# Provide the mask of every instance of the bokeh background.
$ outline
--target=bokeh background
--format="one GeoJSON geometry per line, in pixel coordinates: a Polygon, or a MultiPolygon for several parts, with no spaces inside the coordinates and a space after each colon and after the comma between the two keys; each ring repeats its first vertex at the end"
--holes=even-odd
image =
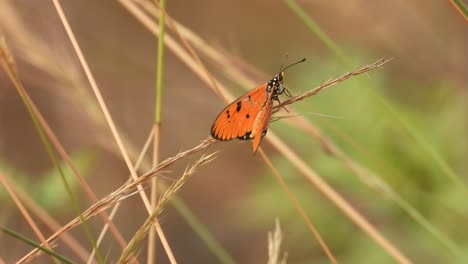
{"type": "MultiPolygon", "coordinates": [[[[247,63],[256,68],[245,73],[261,83],[276,73],[287,54],[289,62],[305,57],[308,61],[287,71],[286,85],[293,94],[304,92],[331,78],[384,57],[394,59],[382,68],[344,82],[291,107],[314,124],[352,159],[369,171],[428,222],[417,221],[384,193],[371,188],[331,154],[313,137],[283,119],[270,126],[289,146],[410,259],[417,263],[467,263],[468,237],[467,137],[468,29],[466,20],[446,1],[364,1],[360,0],[334,1],[301,0],[297,3],[320,31],[326,34],[337,46],[325,42],[304,23],[284,1],[201,1],[168,1],[167,9],[170,15],[239,65],[247,63]],[[438,237],[428,231],[428,224],[438,232],[438,237]]],[[[124,183],[129,173],[99,109],[51,1],[0,0],[0,32],[13,51],[24,86],[98,197],[103,197],[124,183]]],[[[253,156],[249,142],[234,141],[215,145],[211,150],[219,150],[216,160],[205,166],[185,184],[178,195],[236,263],[267,263],[267,235],[278,218],[284,235],[282,249],[288,253],[288,263],[330,263],[259,155],[253,156]]],[[[141,148],[151,128],[154,116],[157,39],[146,29],[117,1],[83,1],[62,1],[64,10],[127,147],[136,150],[141,148]]],[[[65,191],[21,100],[3,69],[0,75],[0,173],[62,225],[75,216],[65,191]]],[[[168,49],[165,55],[163,103],[160,154],[163,159],[196,145],[208,136],[212,122],[225,103],[168,49]]],[[[264,140],[262,145],[340,263],[394,263],[391,257],[358,228],[304,178],[302,174],[264,140]]],[[[169,204],[159,218],[179,263],[220,263],[177,210],[169,204]]],[[[125,200],[114,221],[126,239],[130,239],[148,216],[138,196],[125,200]]],[[[0,188],[0,225],[33,239],[37,239],[3,187],[0,188]]],[[[10,264],[32,249],[19,239],[0,232],[0,259],[10,264]]],[[[109,263],[115,262],[122,250],[108,234],[101,248],[109,263]]],[[[214,76],[223,81],[235,95],[243,94],[243,88],[222,74],[218,67],[204,60],[214,76]]],[[[190,157],[175,164],[163,175],[175,180],[194,157],[190,157]]],[[[69,172],[71,183],[83,209],[92,205],[69,172]]],[[[90,249],[82,228],[77,228],[70,232],[85,248],[90,249]]],[[[55,250],[79,262],[73,252],[59,240],[55,250]]],[[[104,223],[96,217],[88,222],[96,237],[104,223]]],[[[54,233],[32,213],[44,234],[54,233]]],[[[159,263],[169,263],[160,246],[158,254],[159,263]]],[[[138,257],[144,262],[147,247],[144,243],[138,257]]],[[[36,263],[49,263],[51,258],[39,257],[36,263]]]]}

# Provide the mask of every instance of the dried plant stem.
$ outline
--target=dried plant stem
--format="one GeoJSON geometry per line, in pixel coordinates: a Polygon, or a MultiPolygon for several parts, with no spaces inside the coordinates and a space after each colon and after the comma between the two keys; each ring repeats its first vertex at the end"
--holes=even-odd
{"type": "Polygon", "coordinates": [[[271,161],[261,148],[259,152],[266,164],[272,172],[275,178],[281,186],[281,187],[286,193],[301,217],[306,224],[309,229],[316,239],[330,261],[331,263],[336,264],[337,262],[334,256],[316,228],[314,226],[297,200],[289,189],[287,185],[284,181],[279,173],[273,165],[271,161]]]}
{"type": "Polygon", "coordinates": [[[286,264],[287,253],[284,253],[283,257],[280,261],[281,249],[281,244],[283,239],[283,235],[280,227],[280,223],[278,219],[276,219],[275,224],[275,229],[272,231],[268,232],[268,254],[269,258],[267,263],[270,264],[286,264]]]}
{"type": "MultiPolygon", "coordinates": [[[[95,80],[87,63],[69,24],[58,0],[53,0],[54,5],[65,29],[74,49],[83,68],[93,91],[98,101],[102,111],[106,119],[118,146],[122,154],[128,168],[132,174],[132,178],[136,181],[138,177],[131,161],[124,146],[108,109],[106,105],[95,80]]],[[[157,220],[153,222],[168,257],[172,264],[177,263],[168,242],[157,220]]],[[[143,200],[145,206],[149,214],[151,214],[151,206],[147,196],[143,191],[142,193],[143,188],[139,185],[140,194],[143,200]]]]}

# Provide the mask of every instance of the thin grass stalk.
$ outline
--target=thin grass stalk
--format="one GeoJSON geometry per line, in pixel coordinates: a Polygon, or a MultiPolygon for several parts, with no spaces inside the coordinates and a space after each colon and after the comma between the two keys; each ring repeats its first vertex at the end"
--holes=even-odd
{"type": "MultiPolygon", "coordinates": [[[[14,60],[6,44],[5,39],[1,38],[0,41],[0,55],[1,63],[23,102],[44,146],[45,149],[55,168],[59,174],[69,199],[76,214],[81,218],[81,210],[77,200],[71,189],[71,188],[59,163],[51,144],[46,135],[38,119],[37,110],[31,99],[27,93],[19,79],[18,73],[17,73],[14,60]]],[[[95,248],[96,244],[90,229],[86,222],[82,221],[84,231],[89,242],[95,248]]],[[[99,251],[97,250],[98,261],[103,263],[103,259],[99,251]]]]}
{"type": "MultiPolygon", "coordinates": [[[[7,192],[8,193],[15,204],[16,205],[28,224],[29,224],[31,228],[40,241],[44,244],[45,248],[50,249],[51,251],[52,247],[44,240],[46,240],[44,236],[35,222],[16,194],[14,190],[7,179],[0,170],[0,182],[4,187],[7,192]]],[[[52,259],[55,263],[59,263],[57,259],[56,259],[51,255],[52,259]]]]}
{"type": "MultiPolygon", "coordinates": [[[[132,178],[136,181],[138,177],[126,150],[123,145],[122,140],[118,132],[108,109],[106,105],[95,80],[73,33],[64,13],[58,0],[53,0],[54,5],[64,27],[86,75],[93,91],[98,101],[102,111],[107,121],[116,142],[124,158],[126,164],[132,175],[132,178]]],[[[154,224],[163,246],[169,259],[172,264],[176,263],[173,253],[158,222],[156,220],[154,224]]],[[[141,186],[139,188],[141,196],[147,211],[151,215],[151,206],[149,201],[141,186]]]]}
{"type": "Polygon", "coordinates": [[[294,196],[283,179],[278,171],[274,166],[271,161],[262,149],[260,147],[259,152],[262,158],[271,171],[275,179],[280,185],[291,201],[302,219],[306,224],[308,228],[318,242],[324,252],[331,263],[335,264],[337,263],[336,259],[331,251],[323,239],[318,231],[308,217],[304,210],[300,205],[298,201],[294,196]]]}
{"type": "MultiPolygon", "coordinates": [[[[164,39],[165,27],[164,16],[161,16],[159,27],[160,34],[158,40],[157,62],[156,69],[156,83],[155,90],[156,88],[155,109],[155,117],[153,126],[155,130],[153,144],[153,167],[157,166],[159,160],[160,132],[161,126],[162,104],[163,83],[164,61],[164,39]]],[[[156,263],[156,238],[155,229],[151,228],[148,235],[148,252],[147,263],[150,264],[156,263]]],[[[155,208],[157,204],[158,194],[158,177],[154,177],[151,182],[151,202],[152,208],[155,208]]],[[[160,5],[163,10],[165,9],[165,0],[159,0],[161,1],[160,5]]]]}

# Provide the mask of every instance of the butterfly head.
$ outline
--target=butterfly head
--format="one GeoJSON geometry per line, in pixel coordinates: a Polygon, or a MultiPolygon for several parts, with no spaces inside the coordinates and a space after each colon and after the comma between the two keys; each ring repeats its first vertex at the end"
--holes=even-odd
{"type": "Polygon", "coordinates": [[[282,84],[284,79],[285,74],[284,71],[282,71],[275,76],[277,78],[278,82],[282,84]]]}

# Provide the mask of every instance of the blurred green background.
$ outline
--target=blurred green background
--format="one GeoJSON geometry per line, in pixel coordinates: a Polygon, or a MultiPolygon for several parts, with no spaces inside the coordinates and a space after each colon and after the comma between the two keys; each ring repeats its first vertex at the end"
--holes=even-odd
{"type": "MultiPolygon", "coordinates": [[[[416,263],[468,263],[468,217],[467,156],[468,27],[465,19],[453,9],[448,1],[297,1],[305,13],[337,46],[325,42],[315,33],[282,1],[224,1],[202,0],[194,2],[167,0],[169,14],[215,47],[274,76],[287,53],[290,61],[305,57],[308,61],[287,71],[285,84],[293,94],[304,92],[331,78],[384,57],[394,58],[382,68],[341,83],[291,107],[318,127],[350,157],[382,181],[442,235],[438,238],[385,194],[370,188],[323,148],[319,141],[283,119],[270,125],[271,131],[277,132],[297,153],[407,256],[416,263]]],[[[0,5],[0,31],[13,51],[18,64],[18,70],[25,87],[97,195],[101,198],[124,183],[129,173],[106,126],[98,122],[91,109],[95,99],[76,89],[79,84],[91,94],[85,78],[53,7],[50,1],[15,1],[1,0],[0,5]]],[[[205,167],[183,187],[179,194],[194,213],[237,263],[267,263],[267,232],[273,229],[276,218],[280,220],[284,236],[283,250],[288,252],[288,263],[330,263],[285,194],[258,155],[252,156],[250,143],[233,141],[216,145],[213,149],[221,150],[217,159],[205,167]]],[[[152,125],[157,40],[116,1],[86,1],[61,1],[66,13],[120,132],[128,138],[127,147],[141,148],[152,125]]],[[[3,70],[0,74],[0,173],[7,176],[62,224],[74,217],[64,190],[21,101],[3,70]]],[[[161,157],[165,158],[192,147],[208,136],[212,121],[225,104],[179,60],[167,49],[165,64],[161,145],[161,157]]],[[[340,263],[394,263],[390,257],[325,198],[287,161],[264,140],[262,144],[340,263]]],[[[162,212],[160,220],[178,261],[182,263],[220,263],[172,205],[162,212]]],[[[148,216],[138,196],[124,202],[114,222],[128,240],[148,216]]],[[[0,224],[35,240],[34,234],[4,189],[0,186],[0,224]]],[[[8,264],[31,250],[21,241],[0,232],[0,255],[8,264]]],[[[120,249],[108,234],[101,249],[111,264],[120,254],[120,249]]],[[[165,176],[175,179],[188,164],[186,159],[172,166],[165,176]]],[[[90,207],[89,201],[68,173],[82,208],[90,207]]],[[[85,247],[90,248],[81,228],[71,232],[85,247]]],[[[96,218],[89,222],[93,232],[97,237],[103,222],[96,218]]],[[[73,253],[59,242],[55,250],[75,260],[73,253]]],[[[230,85],[234,94],[239,95],[244,92],[235,84],[230,85]]],[[[207,63],[217,78],[227,80],[207,63]]],[[[160,247],[160,263],[168,263],[160,247]]],[[[147,248],[143,246],[139,255],[143,261],[147,248]]],[[[37,261],[47,263],[51,258],[41,257],[37,261]]],[[[44,226],[44,234],[53,233],[44,226]]],[[[267,81],[258,77],[258,84],[267,81]]]]}

